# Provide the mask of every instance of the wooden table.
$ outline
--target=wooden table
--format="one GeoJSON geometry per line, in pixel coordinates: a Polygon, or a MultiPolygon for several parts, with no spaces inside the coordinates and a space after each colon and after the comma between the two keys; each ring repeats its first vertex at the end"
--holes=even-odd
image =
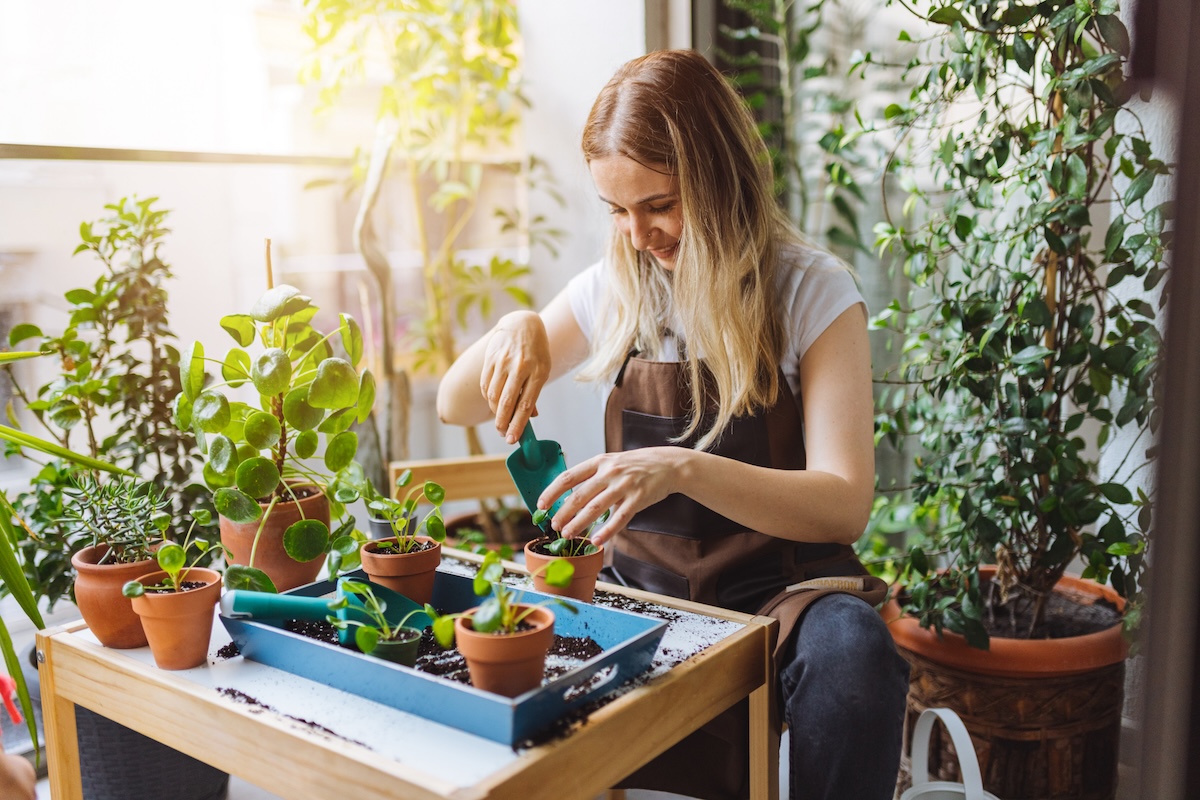
{"type": "MultiPolygon", "coordinates": [[[[528,798],[593,798],[741,699],[750,697],[751,791],[755,800],[776,800],[778,793],[778,735],[774,683],[769,674],[771,647],[778,628],[776,621],[602,584],[598,587],[648,602],[740,623],[729,636],[593,712],[582,726],[548,744],[519,751],[239,657],[226,660],[210,657],[208,665],[175,673],[156,668],[148,649],[115,650],[102,647],[81,622],[45,630],[37,638],[51,792],[55,800],[82,798],[74,709],[77,704],[284,798],[319,800],[323,798],[528,798]],[[239,702],[217,689],[229,687],[255,698],[272,711],[239,702]],[[311,721],[340,735],[327,735],[297,720],[311,721]]],[[[212,653],[230,639],[219,622],[214,625],[212,653]]]]}

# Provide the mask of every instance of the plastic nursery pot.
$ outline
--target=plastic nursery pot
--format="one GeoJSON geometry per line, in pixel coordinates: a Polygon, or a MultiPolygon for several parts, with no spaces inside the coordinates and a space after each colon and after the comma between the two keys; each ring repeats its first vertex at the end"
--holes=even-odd
{"type": "Polygon", "coordinates": [[[147,639],[140,619],[133,609],[130,600],[122,595],[122,585],[156,568],[156,561],[151,559],[125,564],[102,564],[98,563],[110,548],[107,544],[85,548],[72,555],[71,562],[76,571],[75,588],[76,602],[86,624],[103,646],[116,649],[129,649],[147,646],[147,639]]]}
{"type": "MultiPolygon", "coordinates": [[[[180,574],[185,582],[204,582],[204,586],[179,592],[149,592],[131,601],[134,611],[140,616],[156,665],[164,670],[179,670],[200,666],[206,662],[209,648],[215,608],[221,596],[221,574],[213,570],[195,567],[180,574]]],[[[137,580],[147,587],[162,583],[168,575],[163,570],[139,576],[137,580]]]]}
{"type": "MultiPolygon", "coordinates": [[[[472,685],[477,688],[508,697],[515,697],[539,686],[544,676],[546,655],[553,643],[554,614],[546,607],[537,607],[522,621],[530,627],[512,634],[496,633],[478,633],[471,627],[471,617],[476,609],[471,609],[455,621],[455,637],[457,648],[467,662],[472,685]]],[[[518,605],[521,613],[530,606],[518,605]]]]}
{"type": "Polygon", "coordinates": [[[558,557],[541,552],[537,549],[551,541],[547,536],[527,543],[524,550],[526,566],[532,577],[535,590],[584,602],[591,602],[598,576],[604,562],[604,552],[601,546],[597,552],[582,556],[562,557],[573,565],[575,570],[570,584],[565,587],[557,587],[547,584],[545,580],[545,566],[558,557]]]}
{"type": "Polygon", "coordinates": [[[422,634],[420,630],[405,627],[400,630],[399,637],[388,640],[380,640],[370,655],[394,663],[410,667],[415,666],[419,651],[422,634]]]}
{"type": "Polygon", "coordinates": [[[422,536],[415,537],[417,542],[434,546],[408,553],[383,553],[379,550],[397,542],[395,536],[384,539],[365,542],[360,551],[361,566],[371,581],[401,594],[422,605],[431,601],[437,568],[441,561],[441,544],[428,537],[422,536]]]}
{"type": "MultiPolygon", "coordinates": [[[[221,543],[229,552],[226,563],[248,565],[260,522],[264,527],[255,555],[254,566],[266,573],[280,592],[314,582],[325,560],[319,557],[306,562],[299,562],[291,558],[284,549],[283,536],[288,527],[302,519],[318,520],[328,526],[330,522],[329,502],[321,488],[310,483],[291,483],[293,489],[315,490],[314,494],[300,499],[298,503],[290,500],[277,502],[264,524],[262,520],[246,523],[236,523],[223,517],[219,518],[221,543]]],[[[269,504],[260,501],[264,514],[269,504]]]]}

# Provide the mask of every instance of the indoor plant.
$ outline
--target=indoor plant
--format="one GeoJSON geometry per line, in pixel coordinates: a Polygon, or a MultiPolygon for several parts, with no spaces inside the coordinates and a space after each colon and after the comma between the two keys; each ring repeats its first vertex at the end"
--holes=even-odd
{"type": "MultiPolygon", "coordinates": [[[[206,663],[215,609],[221,595],[221,575],[217,571],[187,564],[187,549],[189,544],[196,544],[201,554],[210,548],[204,540],[193,541],[190,533],[183,545],[170,542],[163,544],[156,552],[158,571],[143,572],[139,577],[124,584],[122,594],[130,600],[133,609],[141,620],[157,667],[170,670],[186,669],[206,663]]],[[[207,510],[199,509],[193,513],[193,524],[207,525],[211,523],[211,515],[207,510]]]]}
{"type": "Polygon", "coordinates": [[[338,329],[322,335],[310,323],[318,308],[294,286],[280,285],[267,290],[249,313],[222,317],[221,325],[237,343],[220,361],[206,359],[203,346],[197,341],[181,357],[181,391],[176,403],[176,424],[195,433],[205,455],[204,479],[214,491],[214,503],[219,514],[222,542],[231,560],[225,581],[242,588],[286,590],[314,580],[330,543],[331,505],[339,518],[344,510],[339,502],[327,496],[325,482],[352,464],[357,450],[357,434],[348,429],[353,422],[365,420],[374,402],[374,380],[369,370],[356,371],[363,349],[361,333],[354,319],[342,313],[338,329]],[[222,381],[207,385],[205,361],[219,364],[222,381]],[[247,383],[257,399],[255,406],[232,398],[247,383]],[[307,463],[321,448],[325,473],[307,463]],[[334,354],[334,339],[341,344],[345,357],[334,354]],[[260,350],[253,358],[246,349],[257,342],[260,350]]]}
{"type": "MultiPolygon", "coordinates": [[[[368,510],[389,523],[392,537],[362,541],[358,554],[362,568],[371,580],[408,597],[418,604],[428,603],[432,597],[437,568],[441,560],[441,543],[447,538],[440,508],[445,496],[443,488],[433,481],[425,481],[421,485],[410,488],[402,501],[377,495],[367,500],[368,510]],[[433,509],[424,516],[418,524],[414,522],[419,495],[433,505],[433,509]]],[[[397,489],[404,489],[411,481],[411,473],[406,471],[396,480],[397,489]]]]}
{"type": "Polygon", "coordinates": [[[1114,792],[1125,647],[1084,676],[1068,676],[1053,689],[1067,718],[1043,717],[1056,703],[1029,703],[1051,678],[1021,686],[999,659],[1000,639],[1040,637],[1063,575],[1077,563],[1084,576],[1131,601],[1125,620],[1135,622],[1150,521],[1150,490],[1139,485],[1151,464],[1160,337],[1154,320],[1166,272],[1163,260],[1167,207],[1151,202],[1150,189],[1170,169],[1156,157],[1133,109],[1122,71],[1130,43],[1114,2],[1084,3],[1055,0],[1030,7],[954,2],[933,7],[923,21],[943,33],[928,40],[909,69],[918,75],[908,103],[887,108],[913,147],[895,161],[919,220],[892,219],[877,228],[880,246],[898,251],[916,288],[907,302],[896,302],[881,316],[905,336],[905,361],[898,375],[888,376],[876,427],[879,437],[915,437],[920,444],[910,491],[899,497],[914,525],[900,561],[901,606],[911,621],[895,621],[894,633],[916,669],[910,714],[922,703],[955,707],[986,746],[986,788],[1003,797],[1043,796],[1051,785],[1065,787],[1055,797],[1082,797],[1085,784],[1107,797],[1114,792]],[[1009,676],[931,697],[920,692],[966,679],[929,677],[949,649],[986,648],[993,643],[989,665],[1009,676]],[[1013,711],[1007,719],[982,721],[968,701],[1013,711]],[[945,648],[913,655],[921,640],[945,648]],[[922,189],[922,169],[930,170],[936,185],[922,189]],[[1040,736],[1041,749],[1030,750],[1021,740],[1040,736]],[[1059,757],[1071,748],[1084,752],[1079,759],[1059,757]]]}
{"type": "MultiPolygon", "coordinates": [[[[553,642],[554,614],[547,606],[553,603],[575,614],[576,608],[562,599],[553,598],[532,604],[522,602],[524,593],[516,592],[502,583],[504,569],[498,554],[490,551],[485,556],[472,583],[476,596],[487,597],[477,606],[461,612],[442,615],[427,607],[435,637],[444,648],[455,644],[467,663],[473,687],[507,696],[514,697],[540,685],[545,671],[545,658],[553,642]]],[[[569,584],[573,570],[570,564],[557,558],[544,568],[548,581],[557,587],[569,584]]]]}
{"type": "MultiPolygon", "coordinates": [[[[533,522],[546,532],[546,536],[527,542],[524,549],[525,563],[537,591],[565,596],[579,601],[590,602],[593,596],[596,582],[604,561],[604,552],[602,547],[596,545],[586,536],[571,538],[562,537],[558,532],[548,528],[548,511],[540,509],[532,515],[533,522]],[[572,580],[565,586],[552,584],[547,578],[548,565],[555,559],[564,559],[573,566],[572,580]]],[[[604,523],[609,515],[607,510],[591,527],[589,531],[604,523]]]]}
{"type": "Polygon", "coordinates": [[[411,667],[415,665],[423,630],[405,625],[414,615],[426,613],[425,608],[415,608],[396,622],[391,622],[386,614],[387,606],[386,602],[378,598],[368,583],[342,578],[339,582],[338,599],[330,603],[330,610],[335,612],[351,604],[347,593],[355,595],[362,601],[355,607],[370,618],[370,622],[359,621],[332,614],[326,620],[340,630],[348,626],[355,627],[355,644],[362,653],[411,667]]]}

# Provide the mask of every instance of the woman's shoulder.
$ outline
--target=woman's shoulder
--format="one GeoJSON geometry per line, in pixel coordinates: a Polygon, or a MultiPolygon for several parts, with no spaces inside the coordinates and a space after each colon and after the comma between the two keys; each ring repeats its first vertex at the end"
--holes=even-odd
{"type": "Polygon", "coordinates": [[[852,269],[844,261],[822,248],[800,242],[788,242],[779,249],[778,285],[784,297],[815,293],[819,294],[852,292],[858,294],[858,285],[852,269]]]}

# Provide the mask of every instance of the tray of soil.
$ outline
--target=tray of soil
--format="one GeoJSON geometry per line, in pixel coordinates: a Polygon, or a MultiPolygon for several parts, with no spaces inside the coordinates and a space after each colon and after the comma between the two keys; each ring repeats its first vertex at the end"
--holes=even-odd
{"type": "MultiPolygon", "coordinates": [[[[540,733],[573,710],[595,700],[648,671],[666,627],[665,621],[614,608],[578,603],[576,615],[554,605],[556,637],[592,640],[600,651],[566,671],[549,667],[541,686],[511,699],[464,684],[462,675],[447,675],[444,670],[423,671],[421,658],[414,669],[375,658],[304,633],[290,621],[235,619],[223,615],[219,617],[244,657],[488,739],[512,746],[540,733]]],[[[472,578],[439,568],[434,585],[432,605],[442,612],[456,612],[479,605],[472,588],[472,578]]],[[[286,594],[316,597],[336,595],[334,582],[326,580],[295,588],[286,594]]],[[[522,602],[538,603],[551,597],[526,588],[522,602]]],[[[367,577],[360,571],[346,576],[366,582],[367,577]]],[[[456,651],[445,651],[446,658],[426,661],[451,661],[456,651]]]]}

